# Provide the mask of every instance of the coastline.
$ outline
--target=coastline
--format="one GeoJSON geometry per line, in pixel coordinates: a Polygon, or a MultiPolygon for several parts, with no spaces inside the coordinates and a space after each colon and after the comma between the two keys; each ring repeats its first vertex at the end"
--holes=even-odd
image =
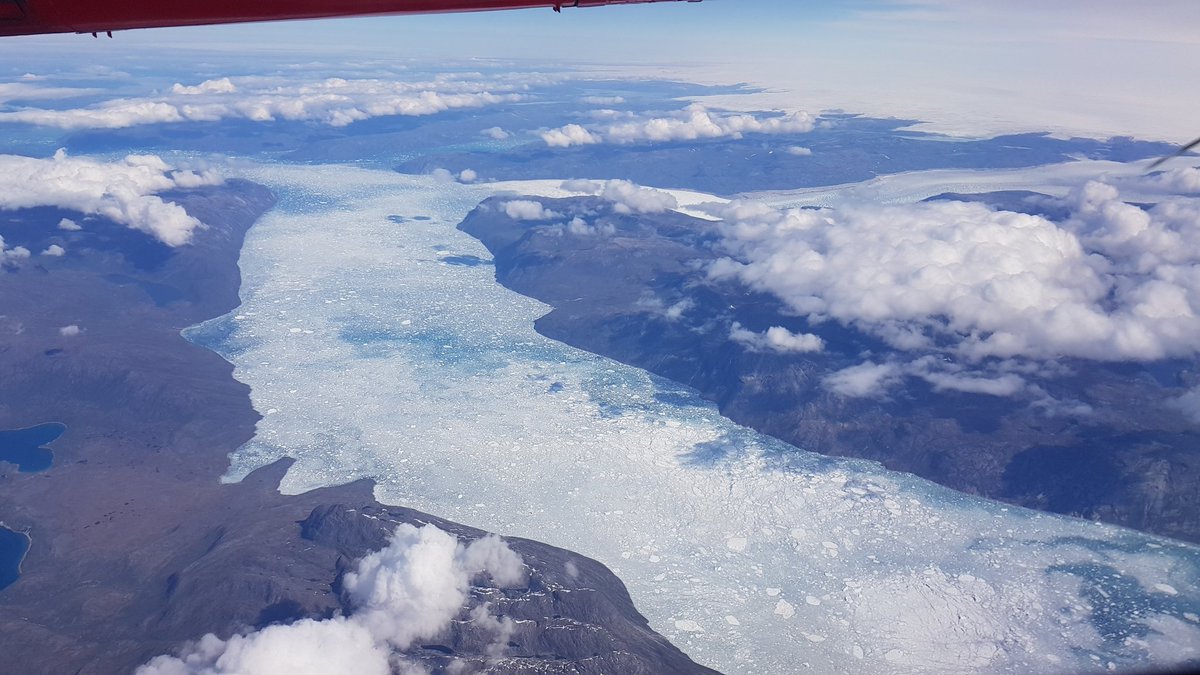
{"type": "MultiPolygon", "coordinates": [[[[0,427],[53,415],[73,431],[56,444],[54,467],[39,474],[0,477],[0,512],[10,524],[31,534],[20,580],[0,593],[0,649],[21,674],[128,672],[154,655],[169,653],[209,632],[226,637],[239,630],[344,611],[337,585],[349,562],[380,546],[396,523],[431,523],[465,540],[485,533],[409,509],[379,505],[367,480],[286,497],[276,489],[291,461],[280,460],[233,484],[221,483],[230,453],[252,438],[259,415],[251,406],[248,387],[233,378],[233,366],[219,355],[186,340],[179,331],[237,308],[240,273],[237,262],[246,232],[275,202],[263,186],[234,180],[224,187],[168,195],[209,227],[157,267],[139,268],[96,238],[92,251],[75,244],[81,262],[50,271],[26,270],[0,278],[15,301],[6,318],[28,327],[22,340],[0,356],[0,427]],[[179,300],[161,304],[138,284],[170,284],[179,300]],[[84,328],[79,336],[59,336],[57,329],[66,319],[84,328]],[[112,282],[114,275],[140,283],[112,282]]],[[[599,662],[634,663],[633,672],[709,673],[648,628],[617,578],[593,560],[531,541],[508,540],[526,560],[539,587],[579,587],[565,572],[569,564],[587,572],[588,600],[564,607],[528,602],[528,609],[574,617],[582,628],[606,637],[599,662]]],[[[487,646],[455,632],[453,658],[441,647],[414,655],[432,664],[484,658],[487,646]]],[[[538,661],[544,629],[531,628],[517,633],[511,657],[538,661]]],[[[593,658],[597,645],[584,641],[554,654],[566,660],[593,658]]],[[[116,224],[90,221],[88,234],[121,228],[116,224]]],[[[44,210],[24,215],[54,222],[61,212],[44,210]]],[[[526,588],[515,600],[530,600],[534,591],[526,588]]]]}

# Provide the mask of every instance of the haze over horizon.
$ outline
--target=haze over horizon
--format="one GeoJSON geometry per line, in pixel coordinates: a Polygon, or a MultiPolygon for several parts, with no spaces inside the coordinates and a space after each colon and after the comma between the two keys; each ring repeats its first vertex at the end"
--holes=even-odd
{"type": "Polygon", "coordinates": [[[1200,4],[1183,0],[1133,4],[1116,0],[996,3],[937,0],[861,0],[833,5],[809,0],[706,0],[700,3],[670,3],[567,10],[557,14],[546,9],[467,14],[343,19],[119,32],[111,42],[70,35],[10,39],[0,43],[0,55],[32,48],[86,50],[100,62],[113,50],[289,51],[318,58],[514,59],[553,67],[571,63],[631,67],[631,72],[722,84],[745,82],[768,91],[755,99],[718,99],[714,104],[816,111],[828,109],[918,119],[933,130],[974,137],[1017,131],[1044,131],[1100,137],[1124,135],[1183,144],[1200,133],[1189,111],[1200,108],[1200,91],[1189,85],[1200,57],[1200,38],[1190,27],[1200,24],[1200,4]]]}

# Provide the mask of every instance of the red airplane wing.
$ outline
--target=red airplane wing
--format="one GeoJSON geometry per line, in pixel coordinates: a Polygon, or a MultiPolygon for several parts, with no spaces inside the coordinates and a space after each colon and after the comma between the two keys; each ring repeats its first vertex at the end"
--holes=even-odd
{"type": "Polygon", "coordinates": [[[584,7],[680,0],[191,0],[0,0],[0,36],[74,32],[93,33],[140,28],[197,25],[292,19],[308,19],[351,16],[458,12],[546,7],[558,10],[564,7],[584,7]]]}

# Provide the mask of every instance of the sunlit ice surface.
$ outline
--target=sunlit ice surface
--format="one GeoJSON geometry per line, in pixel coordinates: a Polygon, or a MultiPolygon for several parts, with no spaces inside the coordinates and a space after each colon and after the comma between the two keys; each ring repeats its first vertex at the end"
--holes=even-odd
{"type": "Polygon", "coordinates": [[[965,496],[869,462],[823,458],[733,424],[691,391],[631,367],[542,338],[532,325],[549,307],[498,286],[492,266],[452,264],[463,256],[490,257],[482,245],[454,228],[493,188],[342,166],[260,166],[247,175],[277,190],[281,204],[252,229],[242,253],[242,307],[188,332],[190,338],[227,356],[263,417],[254,440],[232,455],[229,481],[286,455],[297,459],[281,487],[289,493],[373,477],[379,498],[506,535],[537,539],[599,559],[617,573],[652,626],[698,661],[729,673],[856,672],[1053,672],[1133,668],[1194,658],[1200,648],[1200,549],[1114,527],[1027,511],[965,496]]]}

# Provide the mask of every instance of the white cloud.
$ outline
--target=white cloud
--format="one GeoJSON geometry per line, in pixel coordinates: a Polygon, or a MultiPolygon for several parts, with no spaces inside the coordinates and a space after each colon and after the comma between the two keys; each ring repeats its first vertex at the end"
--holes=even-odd
{"type": "Polygon", "coordinates": [[[805,333],[794,333],[783,327],[775,326],[762,333],[755,332],[744,328],[739,322],[734,322],[731,326],[729,334],[731,340],[745,346],[752,351],[764,352],[795,353],[808,353],[819,352],[824,349],[824,341],[817,335],[805,333]]]}
{"type": "Polygon", "coordinates": [[[59,329],[59,334],[65,337],[70,337],[79,335],[81,331],[80,327],[77,325],[71,324],[73,325],[64,326],[59,329]]]}
{"type": "Polygon", "coordinates": [[[689,298],[685,298],[664,309],[664,317],[671,321],[676,321],[682,318],[683,314],[695,307],[695,302],[689,298]]]}
{"type": "Polygon", "coordinates": [[[835,372],[823,378],[823,385],[831,391],[842,396],[855,398],[878,397],[884,394],[888,388],[901,380],[902,373],[900,368],[893,364],[879,364],[872,362],[865,362],[835,372]]]}
{"type": "Polygon", "coordinates": [[[174,182],[176,187],[183,189],[187,189],[219,184],[223,182],[223,178],[214,170],[210,170],[195,171],[189,170],[173,171],[170,176],[174,182]]]}
{"type": "Polygon", "coordinates": [[[589,129],[577,124],[571,124],[542,134],[543,139],[550,147],[559,147],[603,143],[625,144],[682,141],[723,138],[740,139],[746,134],[791,134],[812,131],[815,119],[806,112],[769,116],[712,112],[699,105],[693,105],[674,115],[641,119],[589,129]]]}
{"type": "Polygon", "coordinates": [[[549,220],[562,217],[559,213],[544,208],[542,204],[538,202],[529,200],[511,200],[504,203],[504,211],[509,218],[516,220],[525,220],[532,221],[549,220]]]}
{"type": "Polygon", "coordinates": [[[579,145],[599,144],[602,140],[578,124],[569,124],[563,127],[540,134],[543,140],[549,147],[569,147],[579,145]]]}
{"type": "Polygon", "coordinates": [[[578,236],[590,236],[595,235],[610,236],[616,233],[616,227],[610,223],[603,223],[595,225],[588,224],[583,218],[576,216],[565,226],[566,231],[571,234],[578,236]]]}
{"type": "MultiPolygon", "coordinates": [[[[61,149],[50,159],[40,159],[10,155],[0,155],[0,172],[5,178],[0,185],[0,209],[16,209],[49,206],[103,216],[123,225],[148,233],[169,246],[178,246],[189,242],[194,230],[203,225],[177,204],[165,201],[154,194],[167,190],[218,183],[222,179],[213,173],[176,172],[159,157],[151,155],[131,155],[117,162],[103,162],[91,159],[68,157],[61,149]]],[[[65,219],[59,223],[59,229],[70,230],[79,228],[71,221],[65,219]]]]}
{"type": "Polygon", "coordinates": [[[405,649],[418,639],[431,638],[443,630],[464,606],[471,578],[487,570],[500,585],[507,586],[519,583],[524,573],[521,559],[496,536],[485,537],[464,548],[452,535],[428,525],[420,529],[401,524],[388,548],[368,555],[360,561],[356,571],[345,575],[344,586],[356,608],[353,618],[396,648],[405,649]]]}
{"type": "Polygon", "coordinates": [[[567,231],[576,235],[589,235],[595,233],[595,228],[589,225],[586,221],[579,217],[575,217],[567,224],[567,231]]]}
{"type": "Polygon", "coordinates": [[[1182,194],[1200,194],[1200,168],[1194,167],[1179,167],[1142,179],[1142,185],[1157,188],[1167,193],[1182,194]]]}
{"type": "Polygon", "coordinates": [[[100,91],[96,89],[61,87],[47,87],[28,83],[37,80],[29,80],[22,78],[22,82],[8,83],[0,82],[0,103],[5,103],[16,100],[57,100],[93,94],[100,91]]]}
{"type": "Polygon", "coordinates": [[[62,218],[58,224],[58,229],[66,231],[78,231],[83,229],[78,223],[71,219],[67,218],[62,218]]]}
{"type": "Polygon", "coordinates": [[[44,256],[57,257],[65,256],[65,249],[57,244],[52,244],[40,253],[44,256]]]}
{"type": "Polygon", "coordinates": [[[865,205],[823,211],[774,209],[745,201],[709,209],[725,220],[725,243],[735,255],[712,266],[715,277],[730,276],[782,298],[794,311],[815,320],[834,319],[877,335],[899,350],[932,349],[937,341],[964,359],[1020,357],[1040,359],[1068,356],[1108,361],[1143,360],[1190,356],[1200,351],[1200,200],[1171,198],[1146,211],[1122,202],[1113,186],[1094,182],[1082,185],[1066,200],[1074,215],[1062,224],[1037,216],[995,210],[975,203],[940,202],[893,206],[865,205]]]}
{"type": "Polygon", "coordinates": [[[921,377],[934,386],[935,390],[942,391],[949,390],[967,393],[983,394],[1003,397],[1012,396],[1022,391],[1025,387],[1025,380],[1014,373],[1006,373],[993,378],[977,374],[957,373],[928,371],[919,373],[921,377]]]}
{"type": "Polygon", "coordinates": [[[478,178],[477,172],[471,169],[463,169],[458,175],[458,181],[462,183],[470,183],[475,182],[478,178]]]}
{"type": "Polygon", "coordinates": [[[390,650],[363,625],[340,617],[323,621],[306,619],[292,624],[271,626],[247,635],[235,635],[225,642],[210,633],[194,645],[189,646],[182,657],[159,656],[137,670],[137,675],[335,675],[339,674],[390,675],[390,650]]]}
{"type": "Polygon", "coordinates": [[[784,151],[788,154],[796,156],[810,156],[814,153],[810,148],[799,146],[790,146],[784,151]]]}
{"type": "Polygon", "coordinates": [[[1173,399],[1169,402],[1171,406],[1181,411],[1194,423],[1200,424],[1200,387],[1195,387],[1182,395],[1173,399]]]}
{"type": "Polygon", "coordinates": [[[195,121],[213,121],[232,118],[264,122],[278,120],[313,121],[339,127],[374,117],[398,115],[409,116],[429,115],[453,109],[472,108],[520,100],[524,95],[514,92],[524,86],[522,82],[464,77],[440,76],[424,82],[330,78],[313,82],[296,82],[278,78],[244,77],[209,80],[193,86],[175,85],[166,93],[155,96],[114,99],[83,108],[59,109],[24,108],[0,113],[0,122],[18,122],[69,129],[115,129],[147,124],[195,121]]]}
{"type": "MultiPolygon", "coordinates": [[[[430,524],[419,529],[404,523],[397,528],[388,546],[361,559],[355,570],[344,575],[344,586],[354,608],[352,614],[319,621],[308,619],[287,625],[278,625],[223,640],[211,634],[184,648],[180,656],[158,656],[137,670],[137,675],[386,675],[393,672],[391,663],[399,664],[402,672],[422,672],[421,666],[404,661],[394,653],[407,648],[419,640],[436,637],[466,608],[471,580],[486,572],[501,588],[521,584],[526,575],[522,559],[497,537],[488,535],[464,547],[454,536],[430,524]]],[[[489,652],[496,656],[501,655],[515,626],[509,619],[495,619],[486,605],[479,605],[468,616],[496,635],[489,652]]]]}
{"type": "Polygon", "coordinates": [[[625,98],[618,96],[605,97],[603,96],[587,96],[580,99],[583,103],[594,105],[601,105],[608,106],[625,104],[626,100],[625,98]]]}
{"type": "Polygon", "coordinates": [[[636,301],[634,306],[639,309],[660,315],[670,321],[678,321],[686,313],[695,307],[695,301],[690,298],[684,298],[666,306],[663,300],[650,292],[646,292],[643,296],[636,301]]]}
{"type": "Polygon", "coordinates": [[[598,196],[614,204],[614,210],[621,214],[642,213],[661,213],[679,208],[678,199],[669,192],[652,188],[643,187],[626,180],[593,181],[578,179],[564,181],[560,186],[564,191],[598,196]]]}
{"type": "Polygon", "coordinates": [[[8,247],[2,235],[0,235],[0,267],[8,263],[12,263],[29,258],[32,255],[28,248],[21,246],[8,247]]]}
{"type": "Polygon", "coordinates": [[[189,95],[218,94],[235,93],[237,88],[230,78],[226,77],[221,79],[208,80],[194,86],[186,86],[179,83],[174,84],[171,90],[172,93],[180,95],[189,95]]]}
{"type": "Polygon", "coordinates": [[[516,628],[516,623],[508,617],[497,617],[491,614],[489,605],[485,603],[474,608],[470,613],[470,617],[474,623],[493,634],[493,639],[485,649],[489,656],[494,658],[502,656],[516,628]]]}
{"type": "Polygon", "coordinates": [[[634,213],[661,213],[678,208],[678,200],[668,192],[639,186],[625,180],[610,180],[604,184],[603,188],[600,192],[601,197],[613,203],[615,212],[627,214],[634,213]]]}
{"type": "Polygon", "coordinates": [[[434,168],[429,175],[439,182],[447,183],[456,181],[455,175],[450,171],[444,168],[434,168]]]}
{"type": "Polygon", "coordinates": [[[494,140],[505,140],[511,137],[511,133],[500,127],[496,126],[481,131],[481,134],[494,140]]]}
{"type": "Polygon", "coordinates": [[[581,179],[573,179],[562,182],[561,187],[564,191],[589,194],[594,195],[599,194],[603,189],[605,185],[601,182],[592,181],[581,179]]]}

